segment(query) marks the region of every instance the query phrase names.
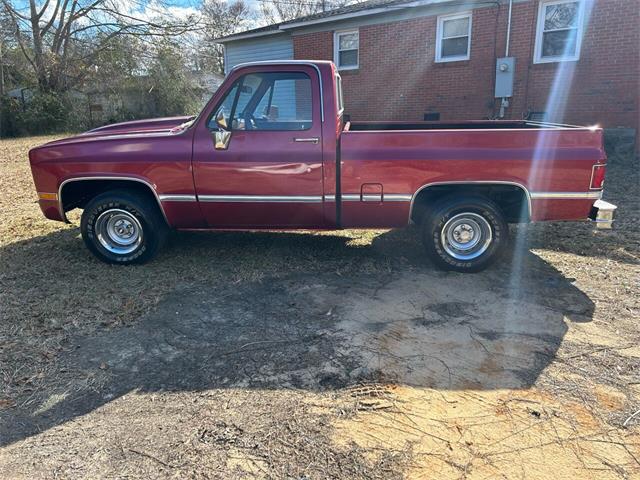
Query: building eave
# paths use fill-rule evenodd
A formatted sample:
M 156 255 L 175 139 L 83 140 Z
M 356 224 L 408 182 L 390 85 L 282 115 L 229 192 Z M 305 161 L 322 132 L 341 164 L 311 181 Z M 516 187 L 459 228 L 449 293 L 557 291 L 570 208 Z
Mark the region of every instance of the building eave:
M 280 24 L 275 24 L 271 26 L 273 28 L 252 32 L 253 31 L 242 32 L 224 37 L 216 40 L 216 42 L 223 44 L 228 42 L 246 39 L 278 34 L 288 33 L 292 30 L 309 26 L 327 23 L 337 22 L 354 18 L 376 15 L 404 9 L 442 4 L 458 1 L 460 0 L 415 0 L 399 4 L 366 9 L 357 11 L 306 20 L 285 22 Z M 469 4 L 477 3 L 477 0 L 468 0 Z
M 375 8 L 331 16 L 327 17 L 304 21 L 288 23 L 279 26 L 279 29 L 284 31 L 323 23 L 328 23 L 366 16 L 374 15 L 402 9 L 409 8 L 425 3 L 426 2 L 409 2 L 396 6 Z M 443 0 L 446 1 L 454 1 L 452 0 Z
M 277 29 L 267 30 L 256 32 L 250 32 L 235 34 L 220 38 L 215 40 L 216 43 L 224 44 L 233 41 L 241 40 L 259 37 L 278 34 L 282 34 L 287 33 L 283 30 Z

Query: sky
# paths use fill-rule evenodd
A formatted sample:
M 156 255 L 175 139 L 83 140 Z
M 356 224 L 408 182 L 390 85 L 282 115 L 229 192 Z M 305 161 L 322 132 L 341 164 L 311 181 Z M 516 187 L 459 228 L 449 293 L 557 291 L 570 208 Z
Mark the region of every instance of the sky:
M 160 2 L 157 0 L 112 0 L 117 4 L 122 5 L 122 12 L 128 12 L 143 13 L 147 16 L 151 16 L 153 12 L 163 11 L 168 11 L 179 18 L 188 16 L 190 14 L 197 13 L 201 4 L 201 0 L 163 0 Z M 14 0 L 14 4 L 21 10 L 28 10 L 29 6 L 28 0 Z M 259 10 L 259 0 L 243 0 L 251 9 L 255 11 Z M 48 11 L 53 12 L 55 3 L 51 1 Z M 36 3 L 41 7 L 45 2 L 41 0 Z M 162 7 L 161 3 L 165 4 Z

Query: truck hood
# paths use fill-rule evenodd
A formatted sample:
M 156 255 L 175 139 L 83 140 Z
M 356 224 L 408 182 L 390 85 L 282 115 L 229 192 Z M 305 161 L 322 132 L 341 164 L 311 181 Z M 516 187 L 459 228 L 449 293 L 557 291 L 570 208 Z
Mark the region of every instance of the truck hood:
M 180 117 L 166 117 L 162 118 L 132 121 L 114 124 L 101 127 L 70 137 L 56 140 L 40 146 L 45 147 L 77 143 L 83 143 L 88 141 L 114 138 L 115 139 L 137 138 L 149 136 L 159 136 L 178 134 L 182 132 L 191 125 L 191 122 L 196 116 L 182 116 Z
M 121 134 L 132 134 L 158 132 L 168 132 L 177 127 L 189 121 L 195 117 L 192 116 L 183 116 L 179 117 L 168 117 L 133 121 L 118 123 L 97 128 L 81 134 L 83 136 L 97 136 Z

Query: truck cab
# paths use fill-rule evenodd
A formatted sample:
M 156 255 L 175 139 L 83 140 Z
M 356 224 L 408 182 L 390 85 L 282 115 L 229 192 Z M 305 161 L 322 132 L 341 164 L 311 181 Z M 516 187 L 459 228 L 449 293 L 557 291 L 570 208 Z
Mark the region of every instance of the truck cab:
M 205 222 L 210 226 L 225 228 L 335 228 L 335 202 L 327 203 L 324 196 L 333 193 L 333 188 L 324 188 L 335 184 L 335 176 L 328 178 L 324 166 L 330 162 L 335 164 L 336 139 L 340 126 L 340 118 L 337 113 L 334 93 L 337 76 L 330 62 L 298 63 L 254 65 L 233 70 L 218 93 L 203 112 L 195 128 L 193 158 L 194 180 Z

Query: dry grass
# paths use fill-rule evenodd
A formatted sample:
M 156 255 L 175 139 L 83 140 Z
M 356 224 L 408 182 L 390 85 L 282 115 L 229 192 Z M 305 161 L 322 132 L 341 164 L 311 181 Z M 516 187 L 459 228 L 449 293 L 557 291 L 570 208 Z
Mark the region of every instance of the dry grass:
M 72 226 L 45 220 L 38 209 L 26 156 L 28 148 L 47 141 L 46 137 L 0 141 L 0 434 L 25 429 L 18 441 L 0 449 L 0 478 L 170 477 L 385 478 L 397 477 L 458 478 L 630 478 L 639 473 L 638 416 L 621 426 L 640 407 L 639 290 L 640 239 L 638 162 L 612 156 L 606 198 L 620 206 L 616 232 L 593 232 L 589 225 L 551 224 L 513 230 L 520 243 L 510 261 L 475 277 L 436 273 L 423 258 L 419 244 L 410 232 L 264 233 L 178 234 L 156 261 L 141 267 L 106 266 L 93 258 L 82 245 L 74 212 Z M 225 371 L 228 382 L 189 379 L 188 389 L 162 379 L 126 383 L 114 360 L 89 369 L 73 351 L 110 345 L 113 357 L 125 351 L 122 343 L 110 344 L 119 335 L 134 338 L 181 302 L 205 296 L 212 304 L 194 313 L 185 307 L 184 325 L 190 317 L 209 318 L 222 304 L 232 319 L 244 308 L 263 309 L 288 326 L 280 338 L 267 336 L 277 325 L 266 324 L 264 332 L 246 333 L 242 322 L 219 334 L 230 335 L 210 349 L 225 352 L 210 368 Z M 491 302 L 497 316 L 505 305 L 524 305 L 524 317 L 542 315 L 563 332 L 559 339 L 542 339 L 547 350 L 534 348 L 529 373 L 519 388 L 510 386 L 505 372 L 518 366 L 495 361 L 501 339 L 473 335 L 479 320 L 454 302 L 472 290 L 470 277 L 478 290 L 472 312 Z M 470 345 L 492 361 L 467 368 L 445 352 L 428 344 L 444 323 L 457 321 L 460 330 L 441 330 L 441 339 L 454 341 L 453 332 L 471 331 Z M 250 361 L 266 380 L 258 384 L 232 372 Z M 451 297 L 446 304 L 417 304 L 432 290 Z M 320 301 L 308 292 L 317 282 L 337 290 Z M 195 363 L 165 366 L 184 376 L 204 360 L 197 356 Z M 463 367 L 473 371 L 451 387 L 442 387 Z M 413 359 L 422 347 L 434 355 L 430 362 Z M 291 365 L 286 381 L 276 372 L 278 365 Z M 407 299 L 392 309 L 384 297 Z M 432 370 L 439 361 L 448 367 L 436 376 Z M 419 286 L 406 286 L 410 278 L 422 278 Z M 425 293 L 412 298 L 409 291 L 423 288 Z M 391 315 L 393 328 L 379 327 Z M 234 303 L 237 292 L 249 303 Z M 98 393 L 108 400 L 85 400 Z M 507 276 L 519 271 L 518 284 Z M 36 431 L 22 426 L 37 421 Z M 349 312 L 364 316 L 355 322 Z

